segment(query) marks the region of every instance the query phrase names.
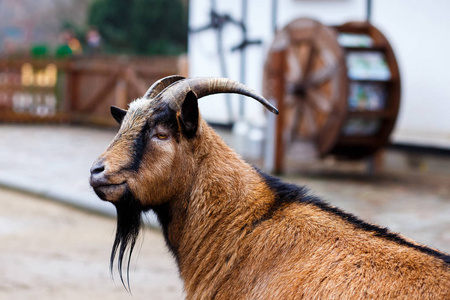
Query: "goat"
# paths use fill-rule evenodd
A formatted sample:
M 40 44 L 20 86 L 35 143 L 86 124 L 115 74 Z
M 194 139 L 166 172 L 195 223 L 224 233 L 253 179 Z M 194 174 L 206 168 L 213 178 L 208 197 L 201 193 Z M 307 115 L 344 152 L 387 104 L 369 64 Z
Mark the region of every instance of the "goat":
M 94 163 L 91 169 L 90 184 L 100 199 L 114 203 L 117 210 L 117 229 L 110 260 L 111 272 L 118 251 L 118 268 L 123 284 L 122 269 L 124 255 L 128 252 L 127 278 L 130 258 L 140 229 L 142 212 L 153 210 L 157 215 L 167 244 L 177 263 L 180 276 L 183 280 L 187 299 L 450 299 L 450 256 L 437 250 L 421 245 L 388 230 L 365 222 L 311 195 L 306 188 L 283 182 L 262 172 L 243 161 L 214 131 L 200 116 L 197 99 L 210 94 L 228 92 L 246 95 L 256 99 L 274 113 L 279 112 L 262 97 L 239 83 L 228 79 L 196 78 L 186 79 L 179 76 L 169 76 L 154 83 L 144 96 L 130 104 L 128 111 L 112 107 L 111 114 L 121 125 L 116 136 L 107 149 Z

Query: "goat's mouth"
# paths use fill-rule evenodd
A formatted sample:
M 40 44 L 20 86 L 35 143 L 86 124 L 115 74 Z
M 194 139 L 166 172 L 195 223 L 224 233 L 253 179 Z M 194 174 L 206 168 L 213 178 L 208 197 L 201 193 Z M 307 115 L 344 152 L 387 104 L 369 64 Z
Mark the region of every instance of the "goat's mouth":
M 118 184 L 100 184 L 96 185 L 91 183 L 92 188 L 93 187 L 94 191 L 100 199 L 105 200 L 103 201 L 115 202 L 119 200 L 127 190 L 127 185 L 126 181 Z

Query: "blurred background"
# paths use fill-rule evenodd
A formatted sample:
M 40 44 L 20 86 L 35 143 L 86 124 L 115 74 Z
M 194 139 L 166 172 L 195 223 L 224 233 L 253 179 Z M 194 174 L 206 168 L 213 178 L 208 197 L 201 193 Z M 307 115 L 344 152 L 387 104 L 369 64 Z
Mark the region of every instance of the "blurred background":
M 35 296 L 47 299 L 109 298 L 126 300 L 130 297 L 115 275 L 112 281 L 108 272 L 109 253 L 113 240 L 115 222 L 113 205 L 99 201 L 88 185 L 89 167 L 114 137 L 117 126 L 109 114 L 109 106 L 115 105 L 125 109 L 131 101 L 142 96 L 153 82 L 168 75 L 228 77 L 242 82 L 264 96 L 281 110 L 278 116 L 270 115 L 257 101 L 237 95 L 213 95 L 199 101 L 202 115 L 228 143 L 249 162 L 288 181 L 309 186 L 314 194 L 370 222 L 382 225 L 432 247 L 450 252 L 450 117 L 450 90 L 447 71 L 450 67 L 448 29 L 450 21 L 445 14 L 450 8 L 450 4 L 443 0 L 434 1 L 424 6 L 420 0 L 319 0 L 172 0 L 0 0 L 0 232 L 0 299 L 28 299 Z M 132 263 L 131 284 L 134 299 L 183 299 L 182 285 L 172 258 L 166 249 L 154 217 L 149 213 L 145 219 L 148 226 Z

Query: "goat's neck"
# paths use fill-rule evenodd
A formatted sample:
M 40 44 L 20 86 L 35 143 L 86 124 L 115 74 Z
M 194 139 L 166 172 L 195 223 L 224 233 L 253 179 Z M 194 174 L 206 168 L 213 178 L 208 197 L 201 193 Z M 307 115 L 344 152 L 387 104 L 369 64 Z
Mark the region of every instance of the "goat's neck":
M 263 199 L 271 199 L 266 194 L 271 193 L 263 183 L 261 178 L 253 168 L 246 163 L 217 136 L 211 128 L 205 128 L 199 148 L 199 154 L 203 151 L 204 155 L 199 155 L 198 169 L 188 198 L 172 208 L 184 216 L 173 217 L 172 232 L 168 232 L 169 238 L 176 237 L 177 251 L 176 255 L 182 278 L 187 282 L 191 282 L 190 286 L 195 286 L 197 281 L 213 276 L 221 264 L 220 260 L 226 260 L 227 256 L 234 255 L 231 251 L 252 225 L 253 220 L 264 214 L 268 205 Z

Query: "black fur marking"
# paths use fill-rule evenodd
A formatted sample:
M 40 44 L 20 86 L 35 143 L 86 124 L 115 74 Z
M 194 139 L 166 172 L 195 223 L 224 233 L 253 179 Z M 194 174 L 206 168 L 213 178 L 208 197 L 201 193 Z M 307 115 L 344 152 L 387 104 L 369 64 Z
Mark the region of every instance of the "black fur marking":
M 179 261 L 178 248 L 170 242 L 168 234 L 168 229 L 169 225 L 172 221 L 172 215 L 170 205 L 169 203 L 167 203 L 157 206 L 152 206 L 151 208 L 156 214 L 159 222 L 163 230 L 163 234 L 165 239 L 166 245 L 169 247 L 170 251 L 173 255 L 176 260 L 178 265 Z
M 174 136 L 177 136 L 179 133 L 178 123 L 177 121 L 176 114 L 175 110 L 171 109 L 168 104 L 164 104 L 166 105 L 162 107 L 156 112 L 154 119 L 154 125 L 161 125 L 167 128 L 171 131 Z
M 442 260 L 446 263 L 450 264 L 450 256 L 425 246 L 416 245 L 407 241 L 397 234 L 389 231 L 387 228 L 383 228 L 366 222 L 351 214 L 345 212 L 338 208 L 332 206 L 318 198 L 310 195 L 308 190 L 304 187 L 300 187 L 296 185 L 283 182 L 278 178 L 266 174 L 258 170 L 257 170 L 260 175 L 264 179 L 266 183 L 276 194 L 276 198 L 271 208 L 261 219 L 254 223 L 255 226 L 262 222 L 271 218 L 277 210 L 282 209 L 284 205 L 292 203 L 307 204 L 313 205 L 324 211 L 332 214 L 350 223 L 357 228 L 365 231 L 374 233 L 378 237 L 383 238 L 403 246 L 409 247 Z
M 139 170 L 142 159 L 147 147 L 147 143 L 150 136 L 151 129 L 158 125 L 164 126 L 170 130 L 174 138 L 178 141 L 178 124 L 176 118 L 176 113 L 167 104 L 158 108 L 154 112 L 155 116 L 144 125 L 138 135 L 134 141 L 133 150 L 133 159 L 132 163 L 128 166 L 127 170 L 135 171 L 136 172 Z
M 133 150 L 132 156 L 133 158 L 132 162 L 128 168 L 128 169 L 133 171 L 137 171 L 139 170 L 142 159 L 143 156 L 146 149 L 148 136 L 149 126 L 148 121 L 142 128 L 137 137 L 134 141 Z
M 114 203 L 117 211 L 117 223 L 116 234 L 111 253 L 110 262 L 110 271 L 112 275 L 113 273 L 114 260 L 119 249 L 117 264 L 121 281 L 124 287 L 130 292 L 129 271 L 131 257 L 141 226 L 141 214 L 143 209 L 139 201 L 133 196 L 131 192 L 127 189 L 124 195 L 118 202 Z M 123 277 L 123 260 L 128 250 L 128 255 L 126 263 L 127 284 L 126 286 Z

